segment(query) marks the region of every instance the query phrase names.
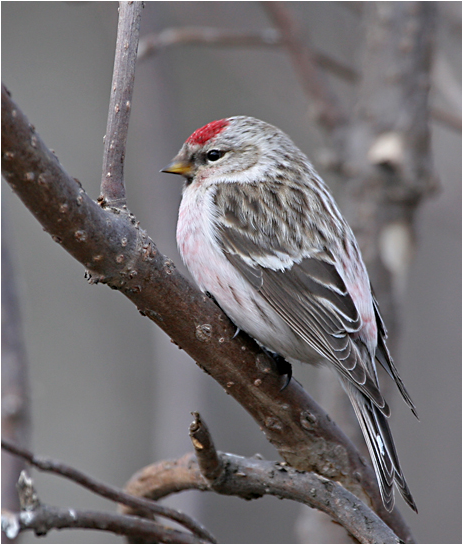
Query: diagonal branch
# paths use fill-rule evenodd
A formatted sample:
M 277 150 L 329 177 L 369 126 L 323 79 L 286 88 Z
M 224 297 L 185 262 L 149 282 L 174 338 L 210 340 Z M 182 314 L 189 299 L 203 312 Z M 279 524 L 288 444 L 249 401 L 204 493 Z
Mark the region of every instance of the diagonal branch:
M 2 173 L 6 180 L 52 238 L 89 270 L 89 280 L 93 283 L 101 282 L 119 290 L 137 306 L 138 310 L 156 323 L 232 396 L 246 409 L 262 428 L 267 438 L 289 464 L 298 469 L 312 471 L 337 481 L 374 508 L 384 521 L 404 540 L 411 540 L 411 533 L 398 511 L 387 513 L 382 504 L 372 469 L 366 464 L 350 441 L 295 380 L 281 392 L 282 378 L 274 370 L 274 361 L 260 349 L 254 341 L 242 333 L 235 337 L 235 327 L 214 303 L 180 275 L 171 260 L 161 254 L 133 216 L 103 209 L 88 197 L 80 184 L 68 175 L 11 98 L 6 89 L 2 89 Z

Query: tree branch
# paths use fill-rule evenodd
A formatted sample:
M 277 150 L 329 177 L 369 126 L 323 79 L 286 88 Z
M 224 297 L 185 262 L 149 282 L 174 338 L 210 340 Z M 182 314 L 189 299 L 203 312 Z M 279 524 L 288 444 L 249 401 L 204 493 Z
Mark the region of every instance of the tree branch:
M 28 445 L 30 433 L 30 408 L 28 362 L 24 340 L 22 319 L 20 309 L 17 275 L 15 269 L 11 250 L 14 245 L 14 237 L 10 227 L 8 211 L 2 205 L 2 246 L 1 250 L 2 274 L 1 300 L 2 308 L 2 378 L 1 385 L 2 407 L 2 433 L 10 440 Z M 2 507 L 17 511 L 19 507 L 16 485 L 20 473 L 24 468 L 24 461 L 17 457 L 6 454 L 2 456 Z
M 310 472 L 302 472 L 282 463 L 266 461 L 256 458 L 246 458 L 216 451 L 208 429 L 195 412 L 195 420 L 190 427 L 190 434 L 195 450 L 195 455 L 191 453 L 179 459 L 161 462 L 148 466 L 140 471 L 127 483 L 126 488 L 130 493 L 158 500 L 170 494 L 189 489 L 195 489 L 203 491 L 213 491 L 220 494 L 237 496 L 247 500 L 259 498 L 266 494 L 299 502 L 326 513 L 341 525 L 361 543 L 400 543 L 399 539 L 385 523 L 362 502 L 339 484 Z M 135 513 L 130 509 L 124 508 L 124 513 Z
M 191 44 L 246 47 L 259 46 L 273 47 L 281 45 L 281 41 L 279 33 L 273 29 L 265 29 L 261 31 L 255 31 L 251 32 L 238 30 L 227 30 L 208 27 L 182 27 L 180 28 L 171 28 L 165 29 L 158 33 L 151 33 L 141 38 L 138 54 L 138 61 L 144 60 L 151 55 L 155 55 L 170 46 Z
M 9 539 L 15 539 L 19 533 L 28 530 L 33 530 L 37 536 L 44 537 L 51 529 L 90 529 L 104 531 L 139 539 L 145 539 L 152 543 L 208 543 L 193 535 L 159 525 L 155 522 L 136 516 L 93 511 L 85 511 L 73 509 L 61 509 L 44 504 L 40 501 L 30 478 L 22 471 L 18 483 L 18 489 L 22 510 L 18 513 L 7 512 L 2 511 L 2 529 Z
M 37 457 L 31 452 L 2 439 L 2 449 L 22 458 L 35 467 L 42 471 L 56 474 L 66 478 L 74 482 L 99 495 L 117 503 L 126 505 L 137 510 L 137 512 L 146 516 L 158 515 L 172 520 L 184 526 L 199 538 L 208 542 L 215 543 L 215 538 L 208 531 L 205 527 L 187 515 L 171 508 L 157 504 L 142 498 L 132 496 L 119 489 L 105 484 L 92 478 L 80 471 L 61 462 L 46 458 L 41 458 Z
M 360 456 L 353 445 L 336 425 L 294 380 L 281 392 L 282 377 L 273 371 L 275 363 L 244 332 L 235 337 L 235 327 L 214 303 L 180 275 L 171 260 L 159 253 L 153 242 L 141 228 L 133 216 L 104 210 L 88 197 L 81 186 L 65 172 L 55 157 L 47 148 L 6 90 L 2 87 L 2 172 L 6 180 L 54 240 L 89 269 L 89 282 L 102 282 L 120 291 L 133 302 L 141 313 L 155 322 L 231 395 L 246 409 L 262 428 L 267 438 L 289 464 L 298 469 L 312 471 L 337 481 L 374 508 L 384 521 L 405 541 L 412 539 L 410 531 L 398 511 L 387 513 L 382 504 L 373 471 Z
M 101 201 L 110 206 L 123 207 L 126 203 L 125 190 L 123 174 L 125 151 L 131 107 L 137 54 L 141 13 L 143 6 L 143 2 L 139 1 L 119 3 L 119 18 L 113 75 L 105 140 L 101 186 Z
M 71 508 L 67 509 L 58 508 L 47 505 L 43 505 L 32 511 L 26 512 L 2 514 L 2 526 L 7 536 L 15 537 L 20 533 L 27 530 L 33 530 L 37 536 L 45 536 L 50 530 L 73 529 L 85 529 L 103 531 L 138 539 L 145 539 L 147 543 L 208 543 L 190 534 L 162 526 L 145 518 L 97 511 L 85 511 Z
M 260 498 L 266 494 L 299 502 L 326 513 L 340 524 L 361 543 L 400 543 L 399 538 L 375 513 L 338 483 L 320 476 L 312 472 L 302 472 L 291 467 L 284 462 L 280 463 L 252 458 L 246 458 L 227 453 L 218 452 L 220 463 L 224 470 L 217 479 L 218 483 L 209 483 L 202 473 L 195 454 L 189 453 L 178 459 L 165 461 L 142 468 L 127 484 L 125 489 L 133 494 L 159 499 L 178 492 L 188 490 L 213 491 L 220 494 L 237 496 L 247 500 Z M 124 508 L 125 513 L 133 511 Z

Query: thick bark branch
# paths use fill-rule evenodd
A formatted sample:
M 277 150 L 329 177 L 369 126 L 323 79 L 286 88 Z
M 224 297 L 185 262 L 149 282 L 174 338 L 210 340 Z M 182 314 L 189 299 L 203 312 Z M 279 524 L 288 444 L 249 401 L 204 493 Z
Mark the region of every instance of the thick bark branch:
M 237 496 L 247 500 L 259 498 L 266 494 L 299 502 L 324 512 L 340 524 L 361 543 L 401 543 L 396 535 L 375 513 L 338 483 L 310 472 L 302 472 L 291 467 L 284 462 L 279 463 L 252 458 L 246 458 L 227 453 L 217 452 L 220 470 L 214 480 L 209 480 L 204 474 L 196 453 L 185 454 L 181 459 L 163 461 L 143 468 L 126 484 L 126 490 L 135 495 L 139 495 L 158 500 L 171 494 L 186 490 L 212 491 L 220 494 Z M 123 508 L 124 512 L 133 513 L 131 509 Z
M 211 490 L 221 494 L 239 496 L 245 499 L 253 499 L 268 493 L 282 499 L 288 499 L 302 503 L 327 514 L 341 525 L 361 543 L 399 543 L 400 541 L 391 529 L 370 509 L 356 497 L 340 485 L 313 473 L 295 470 L 284 463 L 267 462 L 256 456 L 252 458 L 245 458 L 225 453 L 217 453 L 210 432 L 198 413 L 193 413 L 195 419 L 190 426 L 190 435 L 195 451 L 197 463 L 201 474 L 208 483 Z M 189 464 L 188 469 L 195 474 L 195 469 Z
M 90 282 L 103 282 L 127 296 L 141 312 L 156 323 L 254 417 L 269 440 L 289 464 L 298 469 L 312 471 L 339 482 L 372 507 L 403 540 L 411 539 L 409 530 L 398 512 L 387 513 L 382 504 L 373 472 L 347 438 L 295 380 L 281 392 L 283 378 L 273 371 L 274 363 L 269 356 L 262 352 L 254 341 L 242 333 L 235 337 L 235 327 L 213 302 L 190 284 L 178 273 L 172 261 L 158 252 L 153 242 L 139 226 L 134 217 L 122 211 L 113 212 L 103 209 L 88 197 L 79 183 L 68 175 L 12 100 L 6 90 L 2 88 L 2 174 L 24 203 L 52 237 L 89 270 Z

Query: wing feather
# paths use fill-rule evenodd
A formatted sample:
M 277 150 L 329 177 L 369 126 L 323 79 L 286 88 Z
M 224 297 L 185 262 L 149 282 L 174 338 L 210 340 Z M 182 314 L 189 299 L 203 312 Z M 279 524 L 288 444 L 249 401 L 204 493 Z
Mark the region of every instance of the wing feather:
M 277 179 L 273 184 L 246 184 L 246 192 L 240 184 L 222 184 L 217 187 L 214 198 L 218 213 L 216 217 L 217 241 L 227 259 L 286 325 L 309 346 L 313 352 L 331 363 L 341 376 L 341 381 L 350 398 L 370 452 L 386 509 L 390 511 L 394 506 L 393 484 L 394 480 L 406 502 L 416 511 L 416 507 L 403 475 L 387 421 L 390 411 L 379 389 L 374 358 L 381 364 L 397 385 L 404 399 L 416 416 L 416 409 L 400 377 L 386 346 L 387 331 L 381 318 L 376 300 L 373 295 L 374 318 L 377 327 L 376 354 L 371 354 L 376 344 L 367 342 L 362 336 L 365 325 L 338 269 L 325 233 L 335 231 L 336 238 L 344 240 L 346 225 L 341 221 L 329 223 L 330 229 L 324 231 L 316 228 L 326 220 L 322 204 L 311 194 L 303 194 L 302 205 L 296 209 L 294 204 L 302 194 L 299 187 L 286 182 L 285 188 L 293 198 L 289 200 L 281 188 Z M 252 203 L 259 203 L 259 214 L 253 211 Z M 357 247 L 343 248 L 358 254 Z
M 378 388 L 374 378 L 370 376 L 365 367 L 356 342 L 352 336 L 358 332 L 362 324 L 361 319 L 355 305 L 334 265 L 318 258 L 308 257 L 286 269 L 273 270 L 258 263 L 266 259 L 261 244 L 256 252 L 257 244 L 247 235 L 243 234 L 235 228 L 221 226 L 220 241 L 225 252 L 226 257 L 260 294 L 263 298 L 293 330 L 315 351 L 335 365 L 339 372 L 365 395 L 386 415 L 390 414 L 389 408 Z

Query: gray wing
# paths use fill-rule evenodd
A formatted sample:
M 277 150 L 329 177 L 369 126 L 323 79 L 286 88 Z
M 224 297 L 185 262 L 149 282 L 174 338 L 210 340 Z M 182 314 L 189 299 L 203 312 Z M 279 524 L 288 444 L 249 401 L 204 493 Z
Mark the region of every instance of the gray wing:
M 307 257 L 297 264 L 284 270 L 274 270 L 260 265 L 266 257 L 274 257 L 281 253 L 281 246 L 276 250 L 272 250 L 270 244 L 267 256 L 262 245 L 255 242 L 253 237 L 239 229 L 222 224 L 218 225 L 219 233 L 218 241 L 222 246 L 225 256 L 287 324 L 314 350 L 335 366 L 342 376 L 359 389 L 386 417 L 391 413 L 377 386 L 376 377 L 370 375 L 363 360 L 362 355 L 366 350 L 356 334 L 362 325 L 360 317 L 353 301 L 328 252 L 317 254 L 317 257 Z
M 394 480 L 406 502 L 416 511 L 416 507 L 402 472 L 387 421 L 390 411 L 379 390 L 374 362 L 359 334 L 362 325 L 360 316 L 342 278 L 336 270 L 334 258 L 327 249 L 329 243 L 317 228 L 324 219 L 319 217 L 318 222 L 310 223 L 319 206 L 311 207 L 308 201 L 295 208 L 298 198 L 284 200 L 277 188 L 261 189 L 247 185 L 246 191 L 237 184 L 228 184 L 216 193 L 215 201 L 221 213 L 216 219 L 217 239 L 226 257 L 260 295 L 288 325 L 299 336 L 318 354 L 333 364 L 340 374 L 342 383 L 351 400 L 373 461 L 384 504 L 387 510 L 392 510 L 394 504 L 393 485 Z M 414 405 L 400 378 L 387 349 L 386 342 L 387 335 L 375 298 L 373 302 L 378 334 L 375 357 L 395 381 L 405 400 L 416 415 Z M 338 229 L 337 235 L 342 236 L 343 225 L 339 222 L 329 227 Z M 298 263 L 293 261 L 304 252 L 305 258 Z

